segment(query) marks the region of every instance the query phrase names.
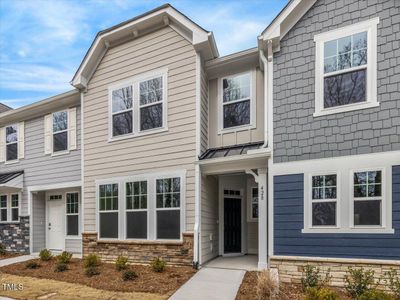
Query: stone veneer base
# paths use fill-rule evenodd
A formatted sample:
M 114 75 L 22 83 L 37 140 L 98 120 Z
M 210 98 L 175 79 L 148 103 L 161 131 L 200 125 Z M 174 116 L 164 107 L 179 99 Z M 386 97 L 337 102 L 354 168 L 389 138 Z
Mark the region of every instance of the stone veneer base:
M 5 247 L 7 251 L 13 252 L 17 252 L 27 254 L 29 253 L 30 239 L 29 216 L 21 217 L 19 223 L 8 223 L 0 224 L 0 241 Z
M 301 283 L 302 273 L 302 268 L 307 265 L 311 265 L 320 268 L 320 273 L 323 277 L 329 269 L 330 274 L 332 278 L 329 284 L 332 286 L 340 287 L 344 287 L 344 278 L 349 267 L 356 268 L 364 268 L 364 270 L 371 269 L 376 273 L 374 275 L 376 280 L 381 279 L 385 272 L 391 269 L 397 270 L 398 274 L 400 271 L 400 261 L 396 262 L 392 261 L 376 260 L 344 259 L 322 258 L 311 258 L 303 257 L 305 258 L 293 257 L 271 257 L 270 262 L 270 268 L 274 268 L 278 270 L 280 281 L 287 283 Z
M 114 262 L 120 255 L 128 257 L 130 262 L 143 263 L 148 263 L 156 257 L 160 257 L 169 264 L 174 265 L 192 265 L 193 257 L 193 233 L 184 233 L 182 241 L 129 241 L 107 240 L 97 240 L 97 233 L 82 233 L 83 251 L 83 256 L 86 256 L 90 253 L 94 253 L 100 256 L 103 261 L 110 262 Z

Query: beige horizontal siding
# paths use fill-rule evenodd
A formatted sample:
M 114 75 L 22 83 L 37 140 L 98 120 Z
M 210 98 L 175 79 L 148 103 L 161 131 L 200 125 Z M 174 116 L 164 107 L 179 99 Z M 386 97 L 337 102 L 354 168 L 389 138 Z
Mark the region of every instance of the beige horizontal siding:
M 84 163 L 85 231 L 96 231 L 96 216 L 95 181 L 101 179 L 173 170 L 186 170 L 186 231 L 193 231 L 194 221 L 194 189 L 195 184 L 194 171 L 196 129 L 195 122 L 196 118 L 195 101 L 196 97 L 195 68 L 195 51 L 192 45 L 170 27 L 166 27 L 157 31 L 115 47 L 108 50 L 89 83 L 87 91 L 84 96 L 85 133 L 84 138 Z M 129 80 L 134 76 L 162 68 L 168 68 L 168 104 L 168 131 L 121 140 L 109 142 L 108 86 L 124 81 Z

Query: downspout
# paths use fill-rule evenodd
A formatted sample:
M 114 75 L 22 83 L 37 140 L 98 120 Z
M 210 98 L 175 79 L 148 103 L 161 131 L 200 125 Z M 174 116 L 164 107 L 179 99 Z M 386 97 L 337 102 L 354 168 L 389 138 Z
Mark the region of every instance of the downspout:
M 264 143 L 261 148 L 268 148 L 269 146 L 268 132 L 269 118 L 268 118 L 270 106 L 269 92 L 269 88 L 268 84 L 269 82 L 269 78 L 268 61 L 264 54 L 264 50 L 259 50 L 259 54 L 264 67 Z M 267 49 L 267 51 L 270 51 L 270 44 L 272 47 L 272 41 L 269 40 L 267 43 L 268 44 Z

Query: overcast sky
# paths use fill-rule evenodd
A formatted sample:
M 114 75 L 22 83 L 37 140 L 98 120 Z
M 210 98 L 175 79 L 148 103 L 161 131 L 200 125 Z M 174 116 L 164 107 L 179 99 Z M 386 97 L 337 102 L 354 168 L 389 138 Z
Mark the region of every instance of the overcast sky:
M 71 89 L 70 81 L 97 32 L 152 9 L 166 3 L 162 1 L 150 0 L 15 0 L 0 0 L 0 101 L 14 108 L 22 106 Z M 288 0 L 243 0 L 239 1 L 223 0 L 204 1 L 196 0 L 170 0 L 172 5 L 204 28 L 214 33 L 220 55 L 224 55 L 256 46 L 257 35 L 265 28 L 286 4 Z

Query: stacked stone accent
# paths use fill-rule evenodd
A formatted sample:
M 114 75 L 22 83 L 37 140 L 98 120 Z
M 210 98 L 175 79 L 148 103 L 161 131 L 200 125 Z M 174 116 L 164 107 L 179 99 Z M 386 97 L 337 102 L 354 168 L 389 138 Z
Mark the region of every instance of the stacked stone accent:
M 99 255 L 102 260 L 108 262 L 114 262 L 120 255 L 128 257 L 130 262 L 141 263 L 149 263 L 153 258 L 160 257 L 168 263 L 172 265 L 192 265 L 193 259 L 193 233 L 183 233 L 183 241 L 115 241 L 111 240 L 103 241 L 97 239 L 97 233 L 82 233 L 83 251 L 83 256 L 93 253 Z
M 30 230 L 29 227 L 29 215 L 24 217 L 20 217 L 20 223 L 12 223 L 0 224 L 0 242 L 5 246 L 7 251 L 16 252 L 27 254 L 29 253 Z
M 382 260 L 372 260 L 367 262 L 355 259 L 328 259 L 320 258 L 300 259 L 285 257 L 276 257 L 271 259 L 270 264 L 271 268 L 278 270 L 280 281 L 287 283 L 301 283 L 301 279 L 303 275 L 302 271 L 304 266 L 309 265 L 317 267 L 320 269 L 320 273 L 323 277 L 328 271 L 332 278 L 329 284 L 333 286 L 340 287 L 344 287 L 344 279 L 349 267 L 356 268 L 363 268 L 365 271 L 369 269 L 375 271 L 374 275 L 376 280 L 382 279 L 384 273 L 392 269 L 397 270 L 398 274 L 400 274 L 400 261 L 395 262 L 395 261 L 386 262 Z M 381 285 L 385 285 L 385 281 L 381 281 Z

